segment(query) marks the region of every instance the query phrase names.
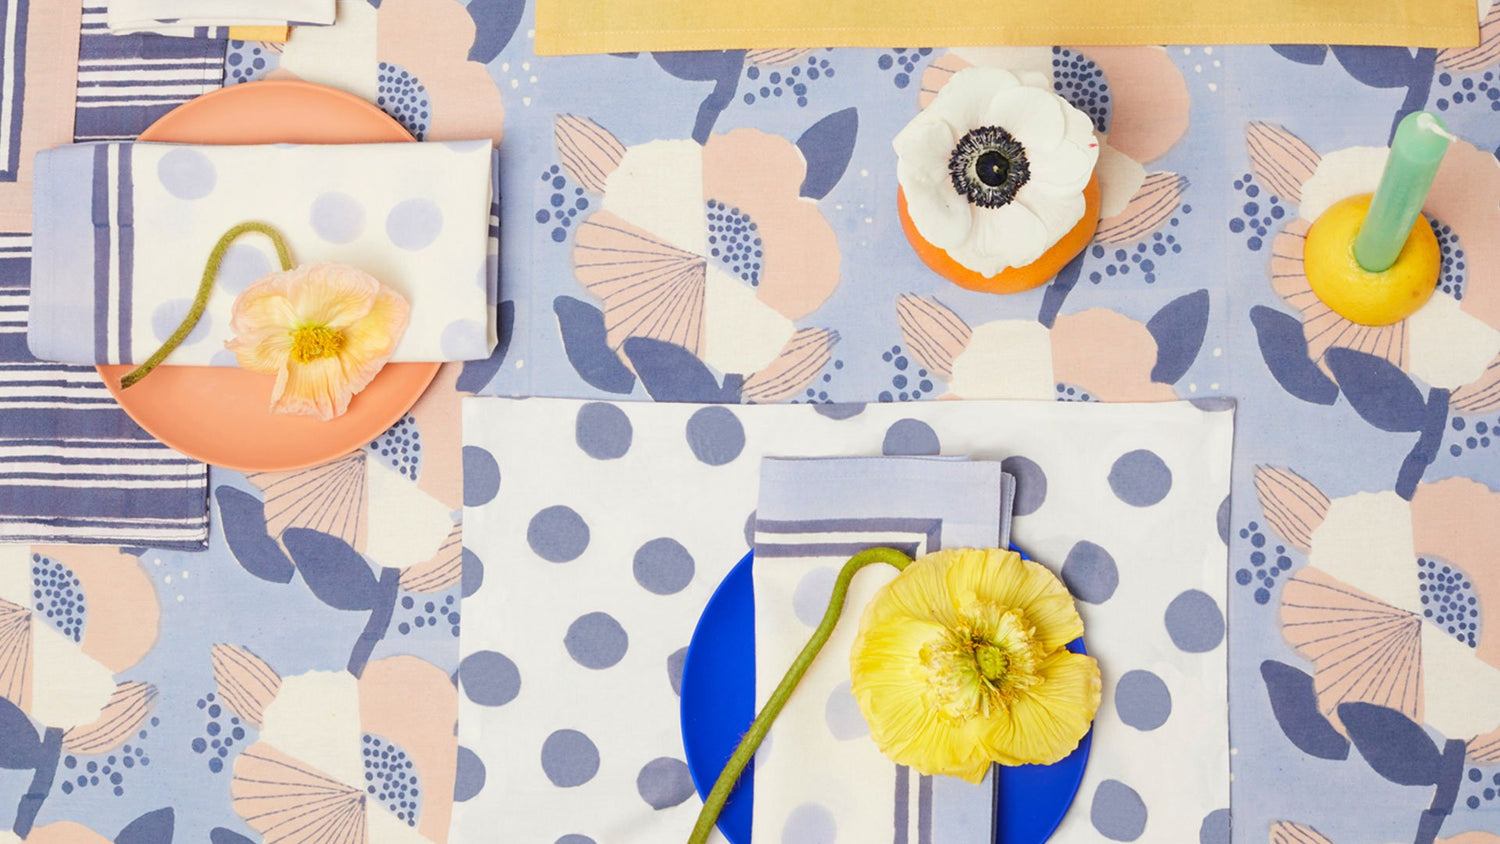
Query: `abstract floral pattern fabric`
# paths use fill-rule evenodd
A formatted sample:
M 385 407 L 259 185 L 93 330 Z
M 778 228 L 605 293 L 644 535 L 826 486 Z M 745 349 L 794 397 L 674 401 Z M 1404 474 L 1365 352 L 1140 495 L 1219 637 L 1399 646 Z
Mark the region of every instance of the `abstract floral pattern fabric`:
M 235 786 L 248 746 L 321 784 L 336 804 L 355 773 L 350 744 L 369 762 L 365 809 L 346 813 L 347 830 L 405 829 L 439 842 L 451 799 L 475 796 L 487 774 L 472 752 L 437 750 L 437 730 L 451 742 L 455 709 L 431 679 L 457 671 L 461 597 L 485 577 L 448 515 L 463 504 L 461 473 L 480 500 L 501 485 L 490 464 L 464 458 L 454 398 L 463 392 L 602 398 L 827 402 L 999 397 L 1111 401 L 1238 397 L 1234 495 L 1218 510 L 1230 557 L 1227 609 L 1235 808 L 1203 818 L 1197 841 L 1355 842 L 1494 843 L 1500 824 L 1500 769 L 1481 689 L 1492 668 L 1494 499 L 1500 489 L 1500 368 L 1489 350 L 1495 328 L 1494 190 L 1500 95 L 1500 7 L 1486 6 L 1482 44 L 1461 50 L 1331 47 L 770 50 L 539 59 L 531 48 L 532 6 L 517 0 L 343 0 L 337 26 L 298 29 L 286 46 L 231 42 L 223 61 L 226 84 L 277 74 L 333 84 L 372 100 L 425 139 L 505 138 L 502 348 L 487 361 L 449 369 L 430 399 L 362 455 L 301 476 L 213 476 L 215 528 L 207 554 L 114 550 L 101 582 L 96 549 L 33 549 L 19 560 L 47 600 L 16 601 L 10 631 L 51 631 L 10 643 L 34 670 L 0 720 L 9 766 L 0 775 L 0 827 L 29 813 L 33 842 L 120 842 L 279 840 Z M 1095 243 L 1046 288 L 1004 298 L 962 291 L 928 272 L 894 226 L 894 135 L 956 70 L 980 65 L 1041 72 L 1096 124 L 1105 219 Z M 1430 311 L 1384 333 L 1348 330 L 1311 306 L 1297 279 L 1297 231 L 1341 192 L 1369 189 L 1396 118 L 1418 107 L 1438 111 L 1458 135 L 1430 207 L 1445 256 L 1443 286 Z M 111 39 L 90 29 L 79 80 L 82 111 L 137 129 L 212 74 L 144 36 Z M 1406 682 L 1404 699 L 1330 672 L 1329 657 L 1297 634 L 1305 603 L 1332 592 L 1381 612 L 1391 654 L 1376 656 L 1371 677 Z M 660 319 L 635 319 L 608 287 L 621 269 L 593 266 L 601 248 L 640 236 Z M 310 718 L 304 690 L 344 712 L 343 730 L 323 748 L 297 740 Z M 379 514 L 420 501 L 422 531 L 392 537 Z M 116 700 L 131 728 L 70 749 Z M 75 667 L 88 684 L 69 707 L 56 707 L 55 666 Z M 1379 530 L 1379 570 L 1350 573 L 1346 561 Z M 594 419 L 589 447 L 605 455 L 620 445 L 618 425 Z M 1106 791 L 1100 818 L 1139 811 L 1125 791 Z M 44 800 L 23 799 L 41 767 L 55 770 Z M 663 796 L 681 790 L 680 768 L 655 767 Z M 1347 604 L 1316 610 L 1315 621 L 1337 628 Z M 304 508 L 297 490 L 327 491 L 329 506 Z M 273 697 L 246 698 L 250 677 L 280 689 Z M 724 302 L 757 320 L 748 328 L 722 318 Z M 270 736 L 246 718 L 280 712 Z M 425 691 L 402 697 L 379 687 L 398 681 Z M 1395 653 L 1426 667 L 1419 683 Z M 1115 826 L 1107 840 L 1131 840 L 1132 826 Z M 1096 805 L 1073 808 L 1087 830 Z M 1161 702 L 1147 680 L 1139 700 Z M 127 637 L 101 652 L 110 631 Z

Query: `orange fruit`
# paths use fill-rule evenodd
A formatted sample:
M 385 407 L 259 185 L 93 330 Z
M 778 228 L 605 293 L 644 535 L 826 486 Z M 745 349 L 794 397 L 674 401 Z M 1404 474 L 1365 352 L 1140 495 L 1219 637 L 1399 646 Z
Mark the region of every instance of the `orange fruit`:
M 958 263 L 944 250 L 923 239 L 909 215 L 904 191 L 898 188 L 898 210 L 903 230 L 917 254 L 929 268 L 962 287 L 972 290 L 991 293 L 1014 293 L 1032 289 L 1048 282 L 1089 244 L 1099 225 L 1100 191 L 1096 173 L 1084 188 L 1086 205 L 1084 215 L 1076 225 L 1034 262 L 1020 267 L 1010 267 L 993 276 L 985 276 Z

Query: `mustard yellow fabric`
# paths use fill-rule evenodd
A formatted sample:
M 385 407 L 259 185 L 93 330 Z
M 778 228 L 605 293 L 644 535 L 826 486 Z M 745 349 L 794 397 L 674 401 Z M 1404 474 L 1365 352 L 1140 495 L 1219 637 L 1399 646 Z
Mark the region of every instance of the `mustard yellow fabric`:
M 234 26 L 229 28 L 229 38 L 236 40 L 255 41 L 274 43 L 285 43 L 289 36 L 289 26 Z
M 540 55 L 646 51 L 850 46 L 1223 44 L 1240 43 L 1315 43 L 1460 47 L 1478 44 L 1478 14 L 1474 0 L 951 0 L 591 0 L 537 0 L 535 48 Z

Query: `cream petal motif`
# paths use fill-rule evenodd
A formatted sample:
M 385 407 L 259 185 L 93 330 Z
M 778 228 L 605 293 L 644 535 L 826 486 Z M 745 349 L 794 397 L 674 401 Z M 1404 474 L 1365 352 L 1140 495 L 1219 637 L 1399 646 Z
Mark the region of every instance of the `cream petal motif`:
M 707 364 L 724 373 L 753 373 L 769 365 L 793 337 L 795 330 L 793 322 L 760 300 L 753 289 L 713 267 L 709 267 L 706 274 L 705 297 L 705 340 L 700 358 Z
M 358 717 L 358 692 L 356 678 L 344 671 L 313 671 L 283 678 L 277 696 L 264 710 L 260 739 L 264 743 L 343 783 L 363 783 L 363 763 L 360 753 L 361 729 Z
M 1488 365 L 1500 355 L 1500 332 L 1462 310 L 1458 301 L 1439 292 L 1406 320 L 1409 332 L 1410 372 L 1430 386 L 1451 390 L 1480 379 L 1484 374 Z
M 100 754 L 111 750 L 128 740 L 151 713 L 158 694 L 154 685 L 141 682 L 127 682 L 119 685 L 97 718 L 93 723 L 74 727 L 64 731 L 63 748 L 73 753 L 86 754 Z
M 1144 184 L 1147 174 L 1143 165 L 1106 144 L 1101 144 L 1095 172 L 1098 178 L 1100 190 L 1100 216 L 1103 221 L 1124 213 L 1131 200 Z
M 790 399 L 808 385 L 827 364 L 831 357 L 831 350 L 839 339 L 838 333 L 828 329 L 807 328 L 799 330 L 769 365 L 748 377 L 742 385 L 741 396 L 744 401 L 766 403 Z
M 394 816 L 377 802 L 371 801 L 366 818 L 369 844 L 432 844 L 431 840 L 421 834 L 414 828 Z
M 370 521 L 366 555 L 379 566 L 401 568 L 429 560 L 453 530 L 453 520 L 448 507 L 424 491 L 415 483 L 382 461 L 372 460 L 367 463 L 370 496 Z
M 1366 702 L 1394 709 L 1419 723 L 1423 720 L 1423 623 L 1416 613 L 1400 609 L 1354 589 L 1318 569 L 1308 567 L 1289 580 L 1284 588 L 1280 613 L 1283 636 L 1297 652 L 1312 662 L 1320 709 L 1337 725 L 1337 705 L 1347 702 Z
M 1311 564 L 1353 588 L 1408 612 L 1417 613 L 1421 611 L 1410 505 L 1393 491 L 1364 493 L 1332 500 L 1322 523 L 1313 532 L 1309 557 Z
M 651 232 L 656 239 L 696 255 L 707 254 L 707 231 L 703 184 L 703 147 L 694 140 L 655 140 L 628 148 L 615 170 L 607 177 L 601 208 L 635 227 Z
M 358 550 L 364 550 L 367 528 L 366 455 L 361 451 L 311 468 L 286 472 L 246 474 L 247 480 L 264 493 L 267 534 L 278 539 L 287 528 L 309 528 L 337 537 Z
M 281 686 L 281 677 L 262 659 L 247 649 L 236 645 L 216 644 L 211 648 L 211 659 L 217 689 L 226 706 L 240 718 L 250 724 L 259 727 L 263 720 L 266 707 L 276 698 Z
M 1431 622 L 1422 626 L 1423 674 L 1425 709 L 1423 721 L 1448 737 L 1466 740 L 1491 732 L 1500 725 L 1500 671 L 1475 657 L 1475 651 Z
M 898 320 L 905 343 L 923 366 L 943 379 L 952 379 L 954 359 L 968 346 L 973 330 L 954 312 L 939 302 L 912 294 L 903 294 L 897 298 L 896 308 Z
M 601 210 L 580 225 L 575 236 L 574 263 L 576 279 L 603 303 L 607 342 L 616 349 L 632 336 L 667 341 L 698 355 L 703 343 L 706 262 L 703 256 L 678 248 L 609 212 Z
M 1500 356 L 1487 366 L 1481 377 L 1453 393 L 1451 405 L 1454 410 L 1463 414 L 1471 414 L 1491 411 L 1500 407 Z
M 1316 220 L 1329 207 L 1341 200 L 1356 194 L 1373 193 L 1378 183 L 1390 151 L 1385 147 L 1351 147 L 1332 152 L 1322 156 L 1313 174 L 1302 185 L 1299 212 L 1302 218 L 1310 222 Z
M 462 523 L 453 525 L 447 537 L 431 559 L 405 569 L 401 574 L 400 587 L 406 591 L 418 593 L 431 593 L 445 590 L 459 583 L 462 578 Z
M 1310 146 L 1282 127 L 1261 122 L 1251 122 L 1246 129 L 1246 146 L 1253 172 L 1267 190 L 1289 203 L 1298 205 L 1302 200 L 1302 186 L 1318 167 L 1320 156 Z
M 231 787 L 232 802 L 236 811 L 250 827 L 263 834 L 265 844 L 368 844 L 365 792 L 326 774 L 264 741 L 249 746 L 236 760 Z
M 1291 545 L 1304 553 L 1310 552 L 1313 532 L 1323 522 L 1330 504 L 1330 499 L 1308 480 L 1285 468 L 1265 466 L 1257 466 L 1254 475 L 1254 483 L 1258 498 L 1267 521 L 1276 532 Z
M 1001 320 L 974 327 L 967 349 L 955 359 L 949 388 L 953 394 L 970 399 L 1010 398 L 1047 400 L 1053 398 L 1055 387 L 1053 372 L 1051 339 L 1046 328 L 1034 321 L 1018 320 Z
M 31 626 L 32 653 L 31 668 L 32 692 L 28 713 L 33 719 L 48 726 L 67 727 L 95 722 L 117 688 L 111 671 L 81 651 L 78 645 L 43 622 L 33 618 Z

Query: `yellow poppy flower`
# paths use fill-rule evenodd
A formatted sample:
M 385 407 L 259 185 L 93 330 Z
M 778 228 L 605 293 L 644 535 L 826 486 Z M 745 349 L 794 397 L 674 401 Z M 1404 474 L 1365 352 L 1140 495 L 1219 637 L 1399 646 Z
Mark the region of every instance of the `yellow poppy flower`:
M 1064 585 L 1046 568 L 1009 551 L 960 549 L 930 553 L 911 564 L 866 606 L 851 654 L 851 688 L 879 749 L 894 761 L 927 774 L 948 774 L 978 783 L 991 765 L 1052 764 L 1069 755 L 1087 732 L 1101 700 L 1099 664 L 1091 657 L 1069 652 L 1064 647 L 1083 633 L 1083 624 Z
M 277 375 L 271 398 L 272 412 L 316 416 L 325 421 L 346 412 L 352 396 L 364 389 L 389 359 L 406 326 L 410 308 L 405 298 L 359 269 L 335 263 L 317 263 L 271 274 L 246 288 L 234 302 L 231 327 L 236 337 L 226 343 L 244 369 Z

